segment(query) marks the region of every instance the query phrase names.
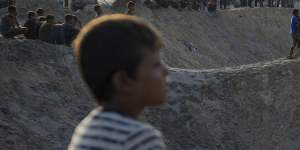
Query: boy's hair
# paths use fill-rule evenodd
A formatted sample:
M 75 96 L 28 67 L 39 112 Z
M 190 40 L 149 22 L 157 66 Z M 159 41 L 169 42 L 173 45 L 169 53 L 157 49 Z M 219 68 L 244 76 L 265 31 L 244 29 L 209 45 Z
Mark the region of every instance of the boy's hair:
M 94 11 L 97 11 L 99 8 L 102 9 L 100 5 L 98 4 L 97 3 L 94 7 Z
M 27 14 L 28 18 L 31 19 L 35 14 L 36 13 L 32 11 L 28 11 Z
M 13 13 L 17 11 L 16 7 L 14 5 L 10 5 L 8 8 L 8 12 L 11 13 Z
M 73 20 L 74 19 L 76 18 L 72 17 L 74 16 L 70 14 L 66 14 L 64 18 L 65 20 L 65 22 L 69 22 Z
M 44 9 L 40 8 L 39 8 L 35 11 L 38 13 L 36 14 L 40 16 L 44 14 Z
M 112 83 L 112 77 L 117 72 L 124 71 L 129 77 L 134 78 L 137 69 L 143 59 L 144 51 L 147 50 L 157 50 L 163 47 L 164 45 L 158 32 L 150 25 L 143 20 L 139 18 L 131 16 L 119 14 L 112 15 L 108 15 L 94 20 L 84 27 L 74 42 L 75 54 L 78 60 L 82 75 L 87 84 L 97 100 L 99 104 L 109 101 L 115 93 Z
M 129 1 L 127 4 L 127 8 L 132 7 L 130 6 L 135 6 L 135 2 L 133 1 Z

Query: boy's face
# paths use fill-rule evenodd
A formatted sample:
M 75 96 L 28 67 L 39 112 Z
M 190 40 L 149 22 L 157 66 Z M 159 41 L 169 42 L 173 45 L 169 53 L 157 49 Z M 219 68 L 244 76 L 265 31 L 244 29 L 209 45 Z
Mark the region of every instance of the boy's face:
M 157 106 L 162 104 L 166 101 L 167 97 L 167 87 L 166 78 L 168 74 L 167 70 L 163 64 L 161 63 L 159 51 L 155 51 L 145 50 L 144 52 L 144 56 L 143 60 L 141 64 L 138 68 L 135 78 L 135 89 L 134 93 L 135 93 L 140 96 L 139 97 L 139 101 L 145 106 Z

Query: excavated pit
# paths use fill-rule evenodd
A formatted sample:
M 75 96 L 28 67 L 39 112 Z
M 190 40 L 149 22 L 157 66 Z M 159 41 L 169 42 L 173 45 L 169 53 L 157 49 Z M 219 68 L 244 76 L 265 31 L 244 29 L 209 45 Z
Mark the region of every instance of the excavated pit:
M 162 50 L 162 58 L 170 67 L 170 75 L 168 103 L 160 108 L 153 108 L 147 109 L 141 118 L 145 121 L 149 122 L 162 131 L 168 148 L 172 150 L 298 150 L 300 143 L 300 59 L 288 60 L 282 58 L 287 55 L 290 43 L 288 34 L 289 28 L 290 9 L 245 9 L 220 12 L 217 17 L 210 17 L 199 12 L 179 11 L 171 8 L 152 10 L 138 5 L 137 13 L 151 22 L 161 31 L 166 43 L 166 48 Z M 74 129 L 78 123 L 95 105 L 93 98 L 88 92 L 80 78 L 72 53 L 72 49 L 67 47 L 48 44 L 40 41 L 24 40 L 8 40 L 0 39 L 0 136 L 0 146 L 5 150 L 65 150 Z M 82 19 L 91 17 L 93 13 L 88 8 L 81 12 L 77 12 Z M 58 10 L 57 14 L 63 15 L 64 10 Z M 110 13 L 116 10 L 104 7 Z

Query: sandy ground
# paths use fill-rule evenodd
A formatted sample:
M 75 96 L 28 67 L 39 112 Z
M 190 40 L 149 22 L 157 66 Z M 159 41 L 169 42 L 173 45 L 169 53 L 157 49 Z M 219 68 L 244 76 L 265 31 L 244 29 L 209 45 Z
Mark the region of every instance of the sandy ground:
M 219 11 L 216 16 L 209 16 L 206 12 L 186 11 L 179 11 L 172 8 L 165 9 L 151 10 L 138 3 L 137 6 L 136 15 L 144 18 L 155 25 L 162 33 L 166 46 L 162 51 L 162 58 L 170 67 L 194 69 L 206 69 L 241 65 L 273 60 L 287 56 L 290 47 L 291 41 L 289 33 L 289 26 L 291 10 L 282 8 L 250 8 Z M 27 10 L 34 9 L 38 7 L 45 7 L 48 13 L 56 15 L 58 20 L 63 21 L 63 14 L 70 13 L 76 14 L 84 24 L 94 18 L 93 6 L 88 6 L 82 11 L 76 12 L 72 12 L 61 7 L 54 2 L 48 1 L 41 3 L 34 0 L 27 0 L 19 6 L 20 15 L 19 17 L 22 22 L 26 18 L 25 13 Z M 111 8 L 109 3 L 106 1 L 102 3 L 105 14 L 122 13 L 126 11 L 125 7 Z M 34 5 L 27 5 L 31 2 Z

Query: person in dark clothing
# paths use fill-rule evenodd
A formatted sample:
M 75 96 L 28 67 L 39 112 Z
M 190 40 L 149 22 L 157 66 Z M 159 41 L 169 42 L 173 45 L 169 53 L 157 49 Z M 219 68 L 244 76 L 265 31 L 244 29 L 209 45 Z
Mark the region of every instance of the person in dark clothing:
M 62 26 L 64 38 L 64 41 L 66 45 L 70 46 L 73 41 L 76 37 L 79 32 L 79 30 L 75 28 L 74 24 L 75 20 L 73 16 L 69 14 L 68 13 L 65 17 L 65 22 Z
M 255 0 L 254 4 L 256 8 L 257 6 L 258 8 L 258 3 L 259 5 L 259 7 L 264 7 L 263 4 L 264 0 Z
M 288 59 L 292 59 L 293 58 L 294 50 L 296 47 L 299 40 L 299 28 L 298 30 L 299 22 L 299 11 L 298 9 L 294 9 L 293 11 L 293 15 L 291 19 L 290 32 L 293 42 L 292 46 L 290 50 L 290 52 L 288 56 Z
M 26 14 L 28 15 L 28 20 L 25 22 L 24 27 L 27 27 L 28 31 L 25 33 L 25 37 L 28 39 L 37 39 L 38 37 L 38 32 L 37 27 L 38 29 L 38 23 L 36 19 L 36 13 L 32 11 L 30 11 Z
M 275 7 L 279 7 L 280 3 L 281 5 L 281 0 L 275 0 Z
M 96 14 L 95 18 L 100 17 L 101 16 L 103 12 L 101 6 L 98 4 L 97 3 L 94 7 L 94 10 Z
M 275 0 L 268 0 L 268 7 L 274 7 L 274 3 L 273 5 L 274 1 Z
M 39 30 L 39 39 L 46 42 L 53 43 L 54 43 L 55 40 L 54 39 L 52 35 L 51 36 L 51 32 L 53 32 L 53 27 L 54 29 L 55 21 L 54 23 L 55 17 L 52 15 L 47 15 L 46 19 L 46 23 L 45 21 L 41 26 Z
M 69 6 L 69 0 L 64 0 L 64 8 L 68 8 Z
M 226 9 L 227 5 L 227 0 L 220 0 L 220 9 Z
M 55 44 L 65 44 L 64 33 L 63 28 L 63 24 L 54 24 L 52 31 L 50 32 L 50 36 L 53 41 L 52 43 Z
M 249 0 L 247 1 L 248 5 L 247 3 L 248 7 L 252 8 L 253 6 L 252 5 L 252 1 L 254 0 Z
M 4 38 L 14 38 L 16 35 L 23 34 L 26 32 L 27 28 L 26 28 L 19 26 L 19 24 L 17 18 L 17 11 L 15 6 L 9 6 L 8 9 L 8 14 L 4 16 L 1 20 L 1 24 L 0 26 L 1 30 L 1 34 L 2 34 Z
M 16 5 L 16 1 L 14 0 L 8 0 L 8 5 L 11 6 L 13 5 L 14 7 Z
M 215 16 L 216 15 L 217 7 L 217 0 L 208 0 L 207 9 L 208 13 L 212 16 Z
M 40 8 L 39 8 L 36 10 L 37 20 L 40 20 L 40 18 L 45 18 L 45 16 L 46 18 L 44 9 Z
M 127 9 L 128 9 L 126 13 L 128 15 L 134 15 L 134 13 L 136 5 L 134 1 L 129 1 L 127 4 Z
M 82 28 L 82 23 L 75 14 L 74 16 L 73 14 L 74 23 L 74 27 L 79 30 Z

